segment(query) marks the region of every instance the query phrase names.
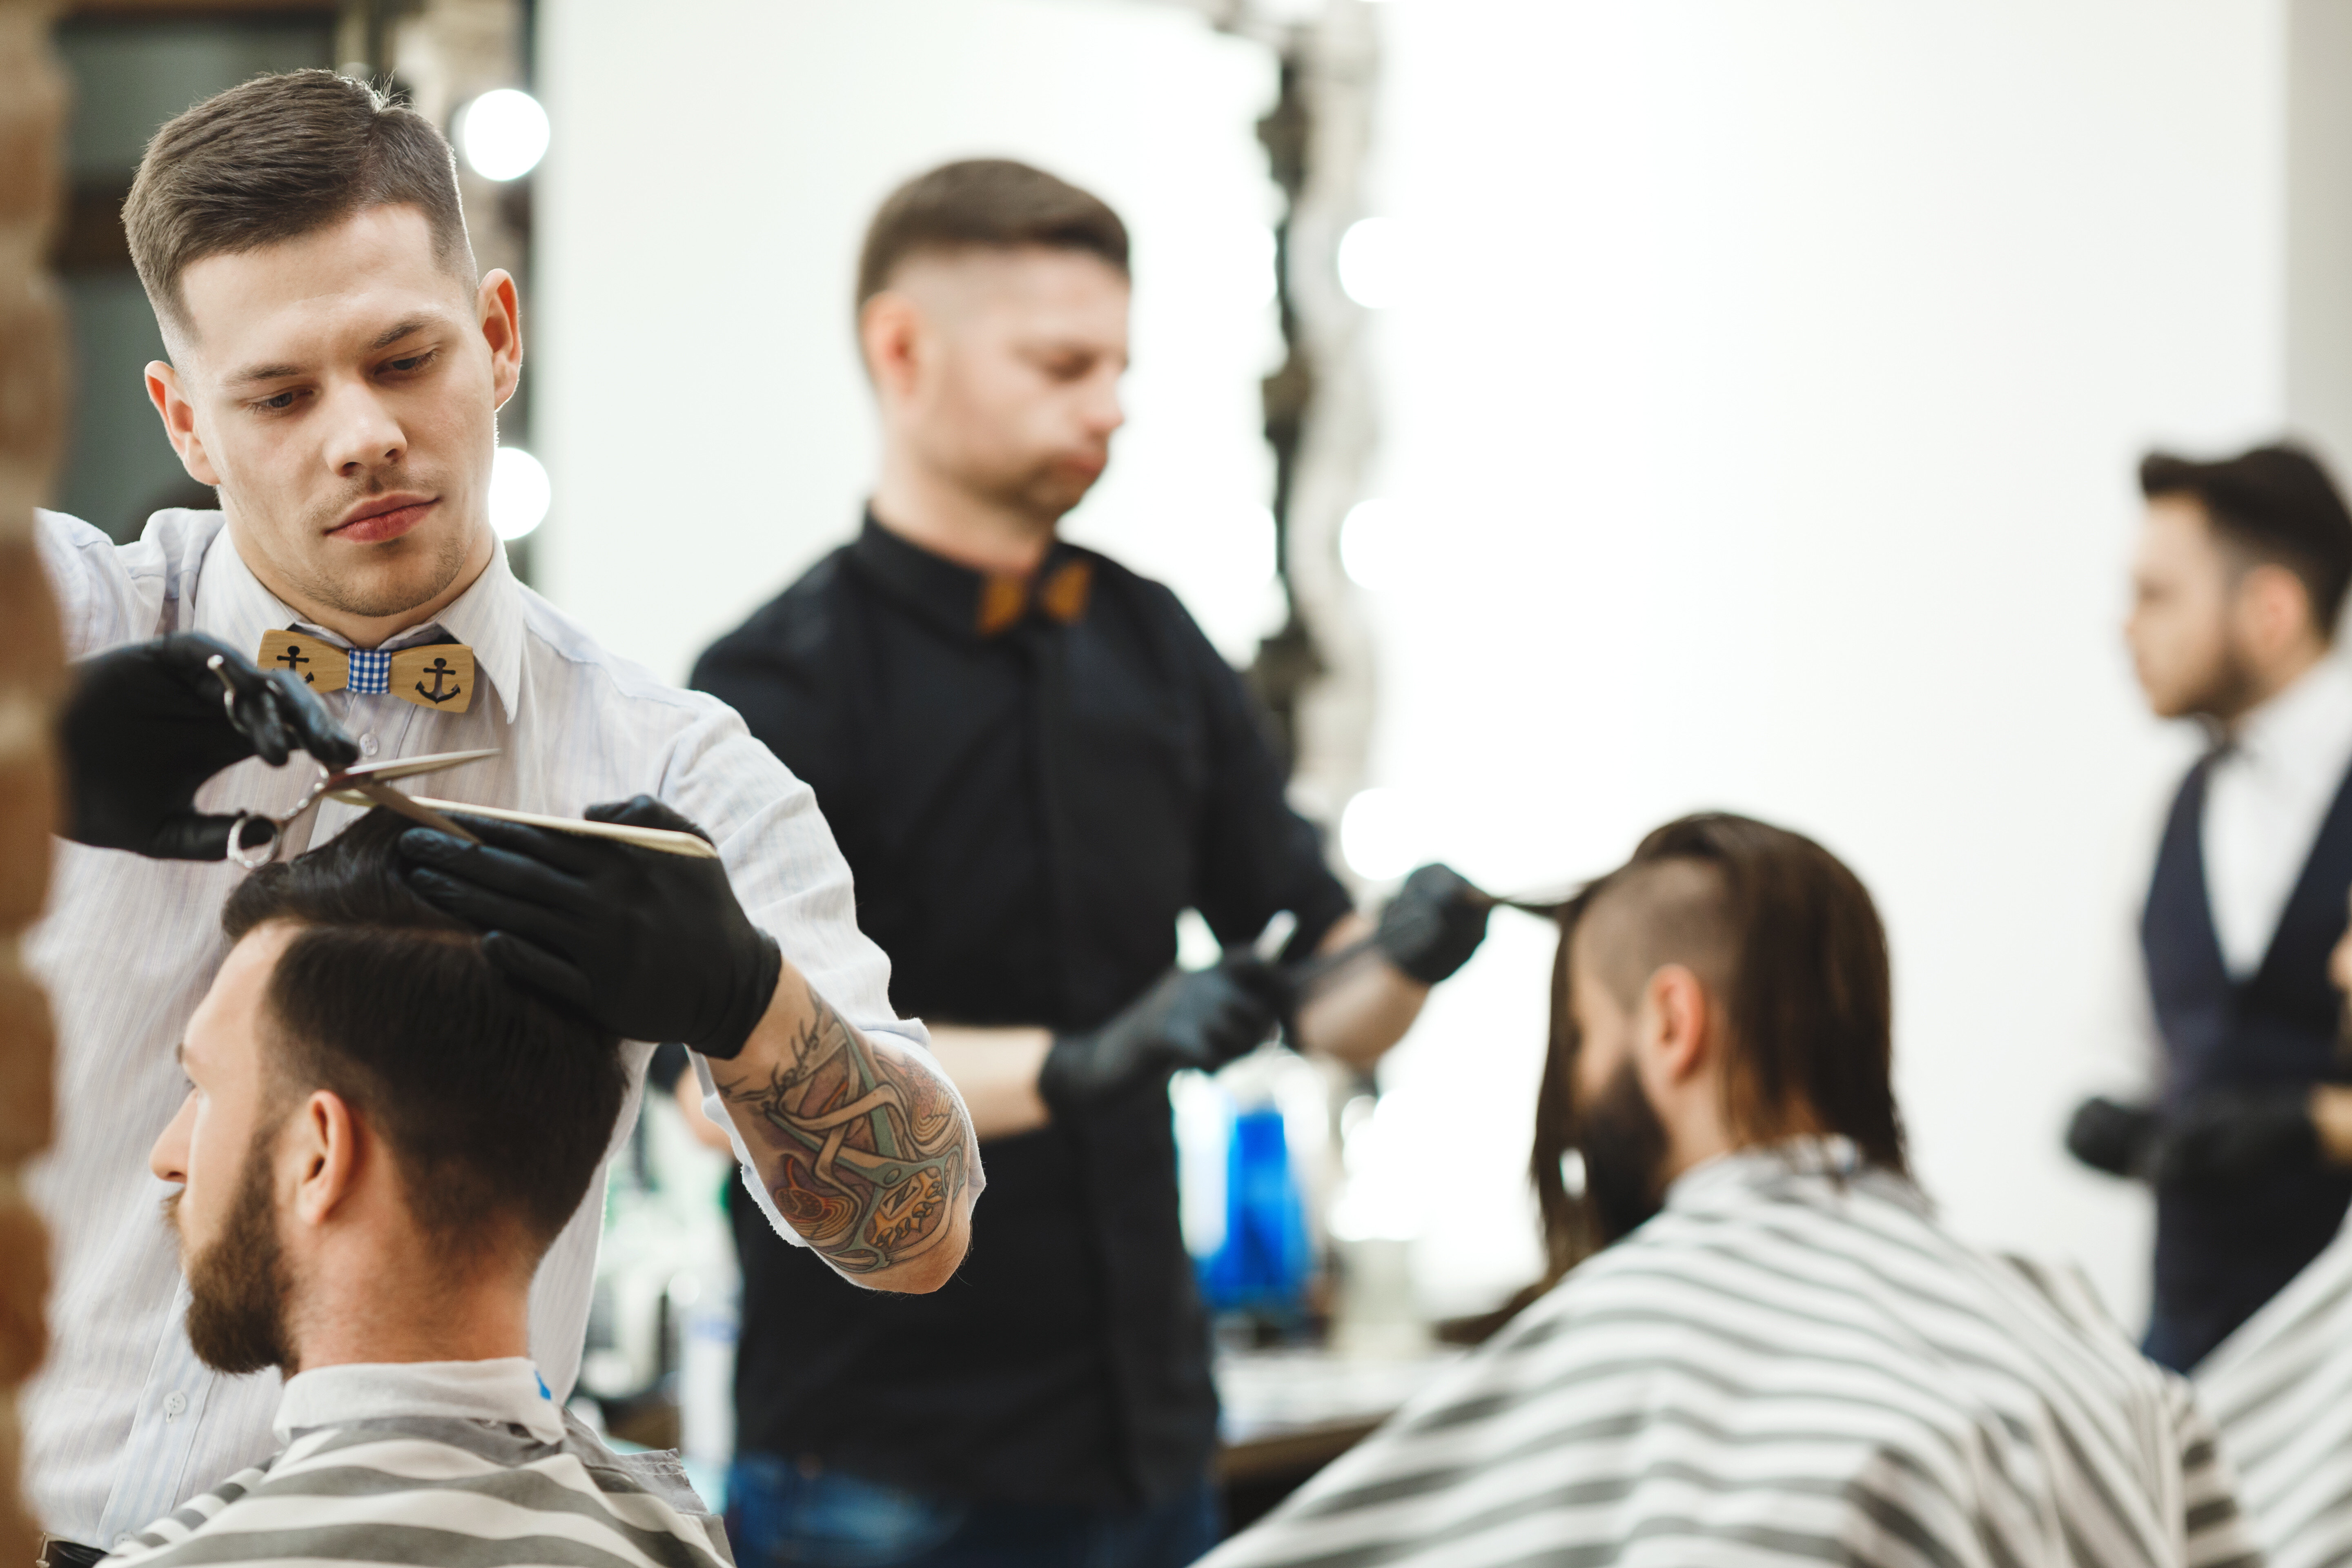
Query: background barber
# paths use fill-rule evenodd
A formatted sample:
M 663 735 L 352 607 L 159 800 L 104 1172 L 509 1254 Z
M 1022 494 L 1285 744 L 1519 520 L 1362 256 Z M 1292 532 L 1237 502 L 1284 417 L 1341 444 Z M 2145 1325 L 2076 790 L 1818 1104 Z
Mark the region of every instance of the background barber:
M 1231 953 L 1244 953 L 1278 910 L 1297 917 L 1284 959 L 1331 952 L 1370 932 L 1323 862 L 1317 833 L 1284 804 L 1284 780 L 1242 686 L 1168 590 L 1055 535 L 1106 465 L 1128 353 L 1128 234 L 1100 200 L 1032 167 L 986 160 L 942 166 L 899 189 L 873 219 L 858 269 L 858 333 L 882 416 L 883 458 L 862 532 L 703 656 L 693 683 L 725 699 L 815 790 L 856 874 L 861 924 L 893 959 L 893 1005 L 923 1016 L 985 1142 L 991 1182 L 970 1261 L 950 1289 L 922 1302 L 876 1303 L 808 1267 L 738 1213 L 746 1290 L 730 1525 L 745 1561 L 1181 1564 L 1215 1539 L 1209 1464 L 1216 1425 L 1204 1314 L 1181 1241 L 1166 1079 L 1175 1067 L 1214 1068 L 1265 1038 L 1286 1000 L 1265 967 L 1242 956 L 1189 976 L 1172 973 L 1177 915 L 1197 908 Z M 1368 1068 L 1484 936 L 1486 904 L 1443 868 L 1424 868 L 1381 920 L 1381 947 L 1304 1002 L 1297 1037 Z M 784 1321 L 830 1354 L 770 1353 L 769 1328 Z
M 2335 1236 L 2352 1200 L 2352 1173 L 2328 1153 L 2315 1109 L 2338 1106 L 2348 1063 L 2337 1049 L 2338 1001 L 2327 975 L 2328 954 L 2345 931 L 2352 868 L 2352 671 L 2334 650 L 2335 630 L 2352 573 L 2352 516 L 2319 464 L 2300 450 L 2273 446 L 2212 463 L 2152 454 L 2140 468 L 2147 510 L 2134 575 L 2135 605 L 2126 628 L 2137 677 L 2158 716 L 2200 720 L 2212 742 L 2179 787 L 2158 845 L 2140 924 L 2155 1097 L 2147 1102 L 2091 1100 L 2075 1113 L 2068 1145 L 2086 1163 L 2154 1183 L 2158 1214 L 2153 1308 L 2146 1348 L 2152 1359 L 2187 1372 L 2298 1273 Z

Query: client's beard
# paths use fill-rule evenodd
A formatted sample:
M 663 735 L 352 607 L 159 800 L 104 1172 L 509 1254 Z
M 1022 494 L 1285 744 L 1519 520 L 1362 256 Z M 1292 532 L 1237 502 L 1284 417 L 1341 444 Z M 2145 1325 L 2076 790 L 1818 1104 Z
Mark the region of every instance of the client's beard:
M 1616 1242 L 1654 1216 L 1663 1206 L 1660 1178 L 1668 1142 L 1665 1130 L 1644 1094 L 1632 1059 L 1624 1060 L 1592 1103 L 1578 1107 L 1570 1128 L 1570 1141 L 1583 1157 L 1586 1199 L 1603 1246 Z
M 199 1360 L 220 1373 L 237 1374 L 293 1364 L 285 1320 L 288 1276 L 270 1193 L 271 1173 L 267 1149 L 273 1141 L 257 1132 L 239 1174 L 237 1190 L 220 1235 L 208 1246 L 186 1258 L 185 1272 L 191 1293 L 185 1325 L 190 1344 Z M 178 1230 L 180 1193 L 165 1202 L 166 1219 Z

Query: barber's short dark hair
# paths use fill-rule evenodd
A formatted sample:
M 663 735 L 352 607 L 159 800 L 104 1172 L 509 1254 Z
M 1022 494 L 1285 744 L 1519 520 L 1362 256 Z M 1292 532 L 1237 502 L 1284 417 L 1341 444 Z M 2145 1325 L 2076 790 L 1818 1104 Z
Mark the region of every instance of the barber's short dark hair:
M 258 77 L 197 104 L 166 123 L 148 143 L 122 214 L 134 265 L 158 317 L 178 326 L 187 323 L 180 277 L 196 260 L 294 239 L 341 222 L 366 206 L 415 205 L 427 219 L 437 259 L 470 281 L 474 269 L 450 146 L 430 121 L 363 83 L 320 68 Z
M 1706 812 L 1666 824 L 1645 837 L 1627 863 L 1559 908 L 1560 936 L 1552 978 L 1550 1041 L 1538 1096 L 1530 1172 L 1545 1228 L 1549 1280 L 1554 1280 L 1592 1249 L 1597 1234 L 1581 1199 L 1568 1194 L 1560 1169 L 1576 1120 L 1572 1066 L 1582 1042 L 1570 1002 L 1570 949 L 1583 922 L 1631 922 L 1637 930 L 1606 932 L 1612 952 L 1639 954 L 1637 964 L 1687 963 L 1717 994 L 1727 1026 L 1732 1122 L 1741 1135 L 1768 1141 L 1807 1122 L 1851 1140 L 1864 1163 L 1900 1173 L 1908 1169 L 1906 1139 L 1892 1084 L 1891 971 L 1885 929 L 1865 886 L 1836 856 L 1804 836 L 1744 816 Z M 1621 977 L 1603 973 L 1593 977 L 1622 991 Z
M 2150 452 L 2140 464 L 2139 481 L 2145 498 L 2188 496 L 2200 503 L 2218 539 L 2253 562 L 2280 566 L 2293 573 L 2305 586 L 2317 634 L 2331 643 L 2348 585 L 2352 585 L 2352 515 L 2322 464 L 2302 448 L 2283 444 L 2262 447 L 2219 461 L 2197 461 L 2162 451 Z
M 278 960 L 266 993 L 263 1033 L 274 1058 L 266 1068 L 280 1102 L 324 1088 L 339 1094 L 394 1152 L 417 1223 L 458 1256 L 475 1256 L 522 1239 L 535 1259 L 579 1208 L 610 1142 L 627 1088 L 617 1040 L 510 983 L 486 957 L 478 933 L 415 895 L 400 879 L 394 842 L 405 819 L 378 808 L 321 847 L 253 873 L 228 898 L 222 922 L 233 942 L 269 921 L 299 927 Z
M 1108 205 L 1091 194 L 1033 166 L 1006 159 L 975 159 L 947 163 L 905 183 L 885 200 L 869 226 L 861 252 L 856 301 L 858 308 L 887 287 L 899 266 L 916 256 L 973 248 L 1006 249 L 1035 247 L 1092 253 L 1124 274 L 1129 269 L 1129 243 L 1125 225 Z

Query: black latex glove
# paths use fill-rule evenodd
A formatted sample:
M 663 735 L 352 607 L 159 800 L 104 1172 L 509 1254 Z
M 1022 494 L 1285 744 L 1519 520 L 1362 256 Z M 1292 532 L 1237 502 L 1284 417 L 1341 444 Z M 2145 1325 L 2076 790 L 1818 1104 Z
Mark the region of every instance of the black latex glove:
M 736 1057 L 770 1005 L 782 969 L 779 945 L 745 916 L 720 862 L 452 812 L 451 816 L 484 840 L 478 848 L 425 827 L 410 828 L 398 839 L 408 884 L 429 901 L 485 931 L 484 952 L 507 974 L 623 1038 L 681 1042 L 712 1058 Z M 589 819 L 709 835 L 661 803 L 642 794 L 626 803 L 589 807 Z
M 2102 1097 L 2085 1100 L 2074 1111 L 2065 1135 L 2065 1147 L 2081 1163 L 2119 1177 L 2142 1175 L 2158 1128 L 2158 1118 L 2150 1108 L 2126 1105 Z
M 2321 1153 L 2317 1130 L 2310 1115 L 2307 1086 L 2268 1089 L 2216 1092 L 2194 1102 L 2159 1126 L 2149 1159 L 2149 1177 L 2158 1187 L 2188 1192 L 2225 1192 L 2241 1189 L 2270 1177 L 2316 1169 Z
M 1447 866 L 1432 863 L 1413 870 L 1381 914 L 1373 940 L 1397 970 L 1422 984 L 1433 985 L 1452 976 L 1471 957 L 1486 935 L 1494 900 Z
M 1039 1072 L 1039 1092 L 1058 1116 L 1083 1113 L 1139 1085 L 1161 1083 L 1179 1068 L 1213 1070 L 1255 1047 L 1272 1035 L 1280 1014 L 1280 986 L 1268 967 L 1252 957 L 1233 956 L 1213 968 L 1193 972 L 1171 971 L 1140 998 L 1095 1031 L 1057 1035 Z
M 349 765 L 360 756 L 357 746 L 305 685 L 289 671 L 265 672 L 226 645 L 199 634 L 181 633 L 99 654 L 72 666 L 74 684 L 58 725 L 68 800 L 68 837 L 80 843 L 165 859 L 219 860 L 226 855 L 236 816 L 198 813 L 194 799 L 197 788 L 222 769 L 256 755 L 276 767 L 298 750 L 330 766 Z M 247 848 L 266 843 L 275 828 L 255 818 L 247 828 Z M 217 655 L 236 695 L 233 705 L 207 661 Z

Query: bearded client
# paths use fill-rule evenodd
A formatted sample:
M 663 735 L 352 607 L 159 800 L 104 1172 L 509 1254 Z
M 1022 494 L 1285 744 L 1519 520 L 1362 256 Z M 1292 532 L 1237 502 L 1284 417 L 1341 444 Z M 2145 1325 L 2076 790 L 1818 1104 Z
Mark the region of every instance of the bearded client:
M 1557 1276 L 1489 1342 L 1261 1522 L 1210 1556 L 1205 1568 L 1568 1563 L 1856 1565 L 2070 1563 L 2084 1568 L 2210 1568 L 2254 1562 L 2226 1466 L 2187 1384 L 2139 1356 L 2078 1284 L 1976 1251 L 1946 1230 L 1910 1175 L 1892 1079 L 1890 965 L 1885 932 L 1868 893 L 1849 869 L 1812 840 L 1749 819 L 1711 814 L 1666 825 L 1565 911 L 1531 1163 Z M 1570 1153 L 1580 1156 L 1580 1192 L 1562 1178 Z

